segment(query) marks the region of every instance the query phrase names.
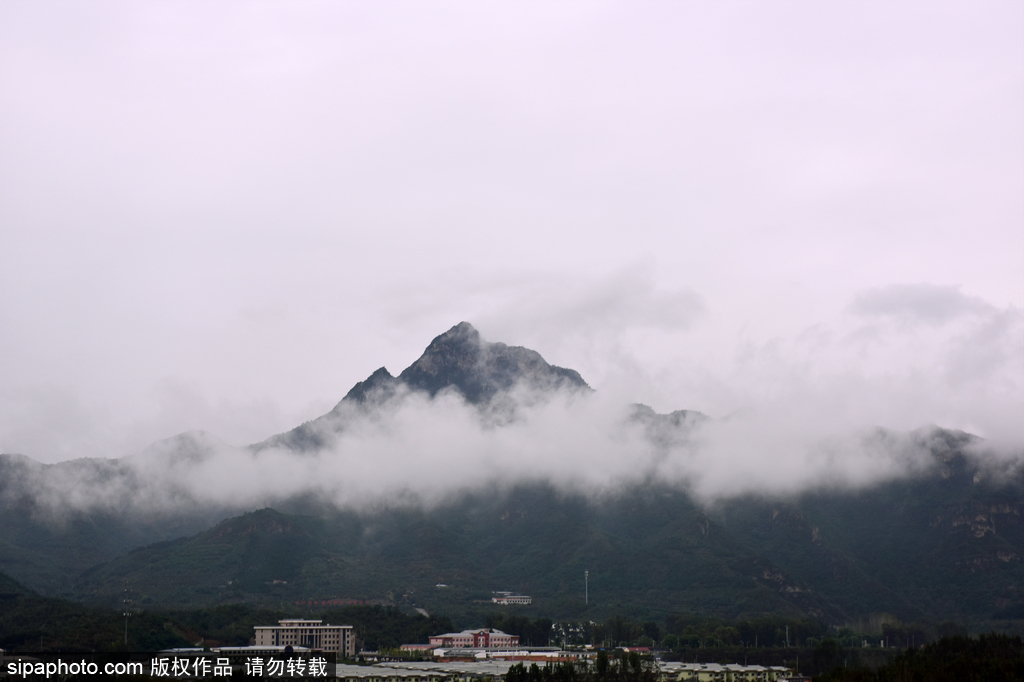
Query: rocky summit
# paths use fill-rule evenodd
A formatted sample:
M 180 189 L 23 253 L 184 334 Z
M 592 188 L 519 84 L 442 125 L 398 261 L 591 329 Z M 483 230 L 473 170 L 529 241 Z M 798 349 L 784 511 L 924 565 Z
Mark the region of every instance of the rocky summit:
M 401 373 L 398 379 L 412 389 L 425 391 L 432 396 L 447 388 L 456 389 L 470 403 L 486 402 L 502 391 L 510 390 L 519 383 L 535 390 L 572 389 L 590 390 L 588 386 L 577 371 L 551 365 L 536 351 L 522 347 L 484 341 L 477 330 L 468 322 L 461 322 L 433 340 L 418 360 Z
M 433 339 L 421 356 L 396 378 L 382 366 L 365 380 L 356 384 L 341 401 L 378 402 L 391 397 L 400 385 L 414 391 L 424 391 L 432 397 L 446 389 L 457 391 L 470 403 L 478 404 L 488 402 L 498 394 L 520 385 L 532 390 L 591 390 L 577 371 L 551 365 L 536 351 L 522 347 L 484 341 L 477 330 L 468 322 L 462 322 Z
M 257 450 L 269 447 L 282 447 L 299 451 L 315 450 L 329 445 L 333 434 L 344 428 L 344 414 L 354 405 L 368 406 L 384 403 L 402 389 L 426 393 L 432 398 L 442 391 L 455 391 L 471 404 L 484 406 L 500 395 L 519 387 L 538 393 L 564 390 L 588 392 L 592 390 L 577 371 L 549 364 L 538 352 L 523 347 L 485 341 L 469 322 L 462 322 L 434 338 L 420 357 L 396 378 L 384 367 L 377 369 L 366 379 L 357 383 L 329 413 L 253 446 Z

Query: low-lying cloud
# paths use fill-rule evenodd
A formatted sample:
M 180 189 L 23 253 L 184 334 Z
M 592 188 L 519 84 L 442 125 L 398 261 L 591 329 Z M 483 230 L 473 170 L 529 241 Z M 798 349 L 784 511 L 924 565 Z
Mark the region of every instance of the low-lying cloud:
M 982 299 L 962 293 L 959 286 L 944 286 L 925 283 L 917 284 L 894 284 L 884 287 L 867 290 L 858 294 L 850 306 L 851 313 L 866 316 L 882 316 L 898 318 L 913 322 L 922 322 L 930 324 L 942 324 L 965 315 L 990 313 L 994 308 Z
M 893 285 L 856 294 L 844 317 L 812 326 L 792 338 L 740 341 L 733 352 L 682 357 L 674 371 L 686 380 L 662 382 L 662 395 L 673 395 L 671 407 L 707 411 L 659 415 L 634 403 L 656 382 L 628 362 L 630 381 L 598 383 L 597 390 L 540 391 L 522 385 L 496 396 L 484 406 L 469 404 L 453 389 L 431 396 L 406 389 L 363 403 L 344 401 L 328 414 L 302 426 L 302 439 L 272 438 L 256 446 L 236 446 L 195 430 L 154 444 L 139 454 L 121 459 L 81 459 L 44 466 L 26 458 L 8 457 L 0 502 L 29 495 L 47 510 L 91 509 L 160 511 L 190 508 L 252 509 L 302 497 L 327 504 L 358 507 L 409 501 L 434 504 L 468 488 L 543 480 L 565 489 L 589 493 L 610 493 L 627 484 L 655 482 L 683 487 L 703 502 L 743 494 L 790 495 L 814 488 L 858 488 L 896 477 L 916 475 L 936 465 L 935 425 L 978 435 L 970 449 L 992 472 L 1024 462 L 1024 438 L 1019 417 L 1024 407 L 1024 315 L 1015 307 L 998 308 L 949 286 Z M 651 334 L 649 345 L 671 343 L 675 337 Z M 701 306 L 681 294 L 681 306 Z
M 601 394 L 582 391 L 539 395 L 524 390 L 509 392 L 487 409 L 468 404 L 454 391 L 435 396 L 404 391 L 378 405 L 345 404 L 329 416 L 306 426 L 321 433 L 325 447 L 299 451 L 285 447 L 235 447 L 199 431 L 158 442 L 139 455 L 119 460 L 78 460 L 44 467 L 22 459 L 21 491 L 33 491 L 38 503 L 52 512 L 85 509 L 167 511 L 206 507 L 246 509 L 279 504 L 297 496 L 343 507 L 357 507 L 410 502 L 436 504 L 463 490 L 496 484 L 500 487 L 544 479 L 565 490 L 590 494 L 613 493 L 623 486 L 655 482 L 683 487 L 703 502 L 743 494 L 788 495 L 812 488 L 854 488 L 901 476 L 915 475 L 937 464 L 929 444 L 930 432 L 898 433 L 878 429 L 837 431 L 836 425 L 803 410 L 753 409 L 715 420 L 698 413 L 663 415 Z

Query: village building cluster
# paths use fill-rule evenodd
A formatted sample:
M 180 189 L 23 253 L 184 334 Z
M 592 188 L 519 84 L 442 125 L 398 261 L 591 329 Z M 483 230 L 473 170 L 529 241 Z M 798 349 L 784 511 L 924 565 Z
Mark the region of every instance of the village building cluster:
M 381 660 L 369 665 L 338 664 L 334 672 L 338 679 L 350 682 L 501 682 L 512 665 L 528 662 L 541 665 L 588 660 L 598 656 L 595 649 L 567 650 L 556 647 L 521 647 L 519 637 L 493 628 L 480 628 L 430 636 L 428 644 L 407 644 L 400 647 L 406 652 L 421 652 L 433 660 L 400 662 Z M 213 649 L 214 653 L 229 656 L 234 663 L 255 656 L 279 656 L 287 652 L 306 654 L 333 652 L 350 659 L 358 654 L 352 626 L 324 624 L 321 620 L 282 619 L 276 626 L 255 626 L 254 644 L 247 647 L 225 647 Z M 792 680 L 805 680 L 786 667 L 732 664 L 664 662 L 658 661 L 658 682 L 788 682 Z M 166 653 L 201 653 L 201 649 L 191 650 L 174 650 Z M 651 653 L 645 648 L 632 648 L 627 650 Z

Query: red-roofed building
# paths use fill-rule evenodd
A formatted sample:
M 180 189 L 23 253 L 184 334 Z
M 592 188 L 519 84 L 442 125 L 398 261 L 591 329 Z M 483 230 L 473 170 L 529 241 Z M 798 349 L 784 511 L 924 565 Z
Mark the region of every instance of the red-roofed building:
M 499 630 L 484 628 L 480 629 L 467 630 L 457 633 L 448 633 L 429 637 L 430 647 L 445 648 L 503 648 L 519 646 L 519 637 L 515 635 L 510 635 Z

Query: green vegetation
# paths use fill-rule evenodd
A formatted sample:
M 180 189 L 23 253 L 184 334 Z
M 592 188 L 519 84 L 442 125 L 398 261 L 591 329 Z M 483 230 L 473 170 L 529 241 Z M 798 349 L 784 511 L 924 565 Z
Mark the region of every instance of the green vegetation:
M 939 432 L 935 437 L 936 471 L 916 478 L 890 481 L 856 492 L 814 491 L 792 500 L 735 499 L 720 507 L 715 518 L 739 540 L 782 568 L 801 586 L 827 596 L 843 616 L 837 621 L 849 621 L 869 613 L 887 613 L 905 621 L 952 618 L 976 622 L 978 631 L 993 627 L 995 619 L 1012 619 L 1024 609 L 1024 486 L 1019 471 L 1015 479 L 993 480 L 963 450 L 970 438 L 959 432 Z
M 315 616 L 345 602 L 447 614 L 456 630 L 485 624 L 522 631 L 525 641 L 540 642 L 544 637 L 522 625 L 540 620 L 605 624 L 618 615 L 635 623 L 656 623 L 647 639 L 658 642 L 661 627 L 679 643 L 712 642 L 727 648 L 752 639 L 781 646 L 779 627 L 754 624 L 781 619 L 791 623 L 790 644 L 849 628 L 896 646 L 912 646 L 935 636 L 1000 631 L 1020 635 L 1024 625 L 1024 469 L 997 481 L 967 454 L 967 435 L 940 431 L 934 445 L 935 467 L 915 477 L 857 490 L 820 491 L 789 499 L 736 498 L 702 508 L 683 489 L 642 484 L 600 497 L 566 492 L 544 482 L 467 491 L 435 506 L 400 505 L 363 511 L 328 509 L 305 515 L 264 509 L 229 518 L 196 534 L 138 546 L 141 538 L 189 532 L 199 518 L 130 520 L 110 514 L 73 514 L 53 524 L 27 501 L 0 510 L 0 564 L 26 588 L 60 585 L 43 593 L 117 609 L 127 586 L 136 608 L 170 611 L 227 606 Z M 500 589 L 532 595 L 533 604 L 495 607 L 490 598 Z M 690 633 L 673 620 L 681 615 L 717 624 L 712 632 Z M 290 501 L 294 508 L 314 509 L 314 501 Z M 588 596 L 584 596 L 584 572 L 589 571 Z M 383 647 L 395 640 L 374 635 Z M 942 621 L 952 629 L 938 634 Z
M 125 645 L 125 618 L 118 612 L 111 609 L 85 606 L 63 600 L 34 596 L 0 597 L 0 647 L 8 652 L 29 651 L 120 651 L 128 650 L 151 651 L 174 647 L 191 646 L 190 642 L 179 634 L 164 614 L 145 612 L 130 616 L 128 626 L 128 641 Z
M 10 651 L 153 651 L 177 647 L 245 646 L 251 642 L 254 625 L 275 625 L 281 618 L 296 617 L 295 612 L 257 609 L 241 605 L 230 605 L 188 610 L 138 610 L 125 621 L 122 611 L 27 594 L 0 594 L 0 648 Z M 404 643 L 426 642 L 429 635 L 452 630 L 449 619 L 402 613 L 399 609 L 374 606 L 354 606 L 324 612 L 316 617 L 330 623 L 352 625 L 362 646 L 369 649 L 394 648 Z
M 497 629 L 513 635 L 519 636 L 521 646 L 550 646 L 554 631 L 552 621 L 547 618 L 540 618 L 531 621 L 528 617 L 497 612 L 489 615 L 485 622 L 485 627 Z
M 890 663 L 875 670 L 861 666 L 844 664 L 833 650 L 822 648 L 820 663 L 817 649 L 815 663 L 824 672 L 814 679 L 826 682 L 1017 682 L 1024 679 L 1024 641 L 1019 637 L 993 633 L 974 638 L 960 636 L 944 638 L 920 648 L 910 648 L 901 653 Z
M 127 581 L 142 606 L 163 608 L 233 604 L 275 609 L 346 599 L 450 614 L 457 628 L 478 625 L 490 615 L 492 591 L 512 589 L 533 596 L 533 604 L 502 607 L 509 617 L 604 621 L 616 614 L 657 622 L 679 611 L 728 620 L 801 618 L 838 626 L 874 621 L 865 631 L 880 632 L 882 623 L 957 620 L 975 631 L 1023 627 L 1024 529 L 1018 514 L 1024 511 L 1024 495 L 1012 501 L 1013 486 L 980 492 L 964 467 L 958 475 L 887 484 L 865 492 L 807 496 L 788 502 L 745 499 L 720 504 L 711 515 L 698 507 L 682 491 L 655 487 L 636 488 L 602 501 L 564 494 L 545 484 L 475 493 L 436 508 L 402 507 L 361 514 L 346 510 L 307 517 L 265 509 L 229 519 L 196 536 L 146 546 L 85 571 L 74 584 L 75 597 L 116 605 Z M 583 600 L 583 570 L 589 570 L 589 604 Z
M 397 649 L 403 644 L 412 643 L 427 643 L 430 635 L 448 632 L 453 629 L 451 621 L 446 617 L 412 615 L 404 613 L 397 608 L 376 606 L 353 606 L 321 612 L 317 617 L 334 624 L 352 625 L 363 648 L 370 650 Z

